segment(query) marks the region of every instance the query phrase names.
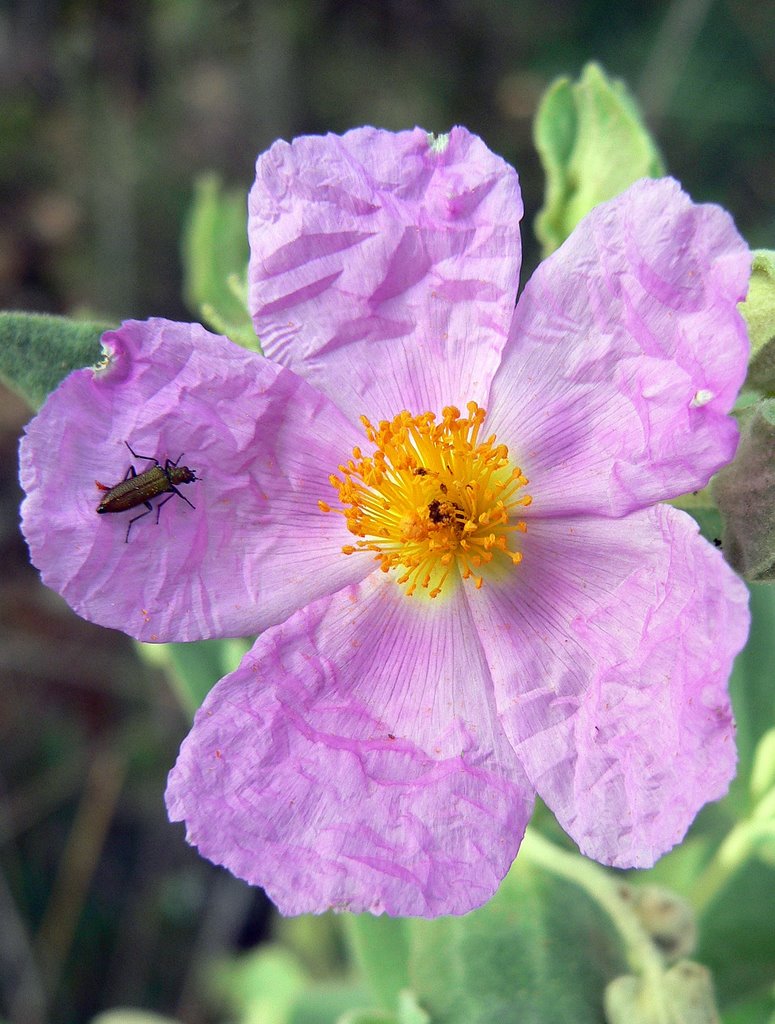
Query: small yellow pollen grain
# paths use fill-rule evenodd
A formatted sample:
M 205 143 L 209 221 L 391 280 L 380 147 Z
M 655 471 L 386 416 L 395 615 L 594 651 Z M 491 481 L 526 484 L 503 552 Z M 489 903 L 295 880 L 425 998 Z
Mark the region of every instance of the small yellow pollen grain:
M 521 469 L 510 464 L 507 445 L 498 444 L 494 434 L 482 441 L 479 435 L 487 413 L 473 400 L 466 405 L 468 415 L 464 417 L 456 406 L 443 407 L 440 421 L 432 411 L 413 416 L 405 409 L 391 420 L 381 420 L 376 428 L 365 415 L 360 417 L 367 438 L 375 450 L 365 456 L 360 446 L 353 447 L 352 457 L 337 467 L 341 476 L 332 474 L 328 477 L 342 507 L 336 509 L 322 499 L 317 506 L 324 512 L 334 511 L 342 515 L 349 530 L 358 540 L 341 548 L 344 554 L 370 550 L 384 573 L 397 570 L 396 579 L 409 597 L 420 591 L 436 599 L 454 579 L 472 580 L 479 591 L 495 565 L 511 568 L 522 562 L 522 552 L 511 548 L 515 535 L 527 533 L 527 522 L 515 519 L 516 510 L 531 505 L 530 495 L 519 493 L 528 482 Z

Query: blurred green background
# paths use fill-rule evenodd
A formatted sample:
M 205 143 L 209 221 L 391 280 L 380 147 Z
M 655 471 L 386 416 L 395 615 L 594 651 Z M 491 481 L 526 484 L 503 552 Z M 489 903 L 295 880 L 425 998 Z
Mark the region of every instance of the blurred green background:
M 562 0 L 410 0 L 242 2 L 235 0 L 105 0 L 98 2 L 28 0 L 0 5 L 0 308 L 97 315 L 108 320 L 156 315 L 189 320 L 181 292 L 180 237 L 196 176 L 215 169 L 228 185 L 248 190 L 256 155 L 278 137 L 346 129 L 361 124 L 440 131 L 462 122 L 519 169 L 525 196 L 525 261 L 528 271 L 538 259 L 530 224 L 543 199 L 543 179 L 531 138 L 533 114 L 544 89 L 559 74 L 577 75 L 589 59 L 626 80 L 641 104 L 670 169 L 696 200 L 716 200 L 729 208 L 751 246 L 775 246 L 775 6 L 758 0 L 680 0 L 639 4 Z M 262 896 L 200 860 L 164 818 L 163 783 L 188 723 L 163 673 L 140 661 L 127 638 L 84 624 L 38 582 L 17 529 L 16 439 L 30 412 L 12 394 L 0 397 L 0 1020 L 84 1022 L 101 1009 L 119 1004 L 152 1007 L 196 1024 L 219 1017 L 204 995 L 207 967 L 216 957 L 251 945 L 265 933 L 267 908 Z

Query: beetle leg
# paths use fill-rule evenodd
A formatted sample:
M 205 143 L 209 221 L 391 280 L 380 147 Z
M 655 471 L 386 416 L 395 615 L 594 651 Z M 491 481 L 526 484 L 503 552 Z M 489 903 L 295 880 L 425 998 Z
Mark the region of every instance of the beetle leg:
M 129 522 L 125 539 L 125 543 L 128 543 L 129 534 L 133 523 L 149 514 L 153 511 L 153 507 L 149 501 L 145 501 L 144 504 L 148 510 L 132 518 Z
M 136 471 L 133 465 L 130 465 L 123 479 L 125 481 L 132 478 L 136 477 L 137 475 Z
M 156 509 L 157 512 L 156 523 L 158 526 L 160 513 L 161 508 L 175 495 L 170 494 L 157 504 Z
M 134 451 L 127 441 L 124 441 L 125 444 L 129 450 L 133 457 L 142 459 L 147 461 L 151 461 L 158 465 L 159 465 L 158 459 L 154 457 L 140 455 Z
M 170 466 L 177 467 L 179 463 L 183 457 L 184 453 L 181 453 L 178 458 L 178 459 L 173 461 L 168 458 L 166 460 L 164 468 L 166 472 Z
M 184 500 L 192 509 L 196 508 L 185 495 L 180 492 L 175 486 L 171 486 L 172 492 Z M 167 498 L 162 504 L 166 503 L 169 498 Z

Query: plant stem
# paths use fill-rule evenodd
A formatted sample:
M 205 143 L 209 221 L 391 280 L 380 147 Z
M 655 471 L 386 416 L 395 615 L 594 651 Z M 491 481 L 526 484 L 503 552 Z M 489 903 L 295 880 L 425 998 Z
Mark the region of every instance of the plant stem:
M 650 990 L 650 1003 L 659 1015 L 656 1019 L 667 1024 L 672 1024 L 674 1017 L 664 995 L 664 960 L 634 911 L 632 900 L 622 895 L 622 885 L 597 864 L 578 855 L 564 851 L 532 829 L 528 829 L 520 849 L 520 857 L 525 857 L 537 866 L 572 881 L 587 892 L 607 915 L 616 929 L 625 947 L 628 962 L 634 971 L 642 980 L 644 987 Z

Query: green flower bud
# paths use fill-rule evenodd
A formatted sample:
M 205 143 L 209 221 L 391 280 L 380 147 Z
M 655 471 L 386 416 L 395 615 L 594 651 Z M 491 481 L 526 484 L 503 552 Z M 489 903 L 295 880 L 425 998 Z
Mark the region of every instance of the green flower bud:
M 672 963 L 692 952 L 695 948 L 697 936 L 694 913 L 689 904 L 672 891 L 660 885 L 650 884 L 632 888 L 633 908 L 643 926 L 668 963 Z
M 667 1020 L 690 1024 L 720 1024 L 720 1017 L 716 1006 L 710 972 L 702 965 L 683 959 L 663 975 L 658 983 L 628 975 L 617 978 L 607 986 L 604 998 L 605 1017 L 608 1024 L 663 1024 Z

